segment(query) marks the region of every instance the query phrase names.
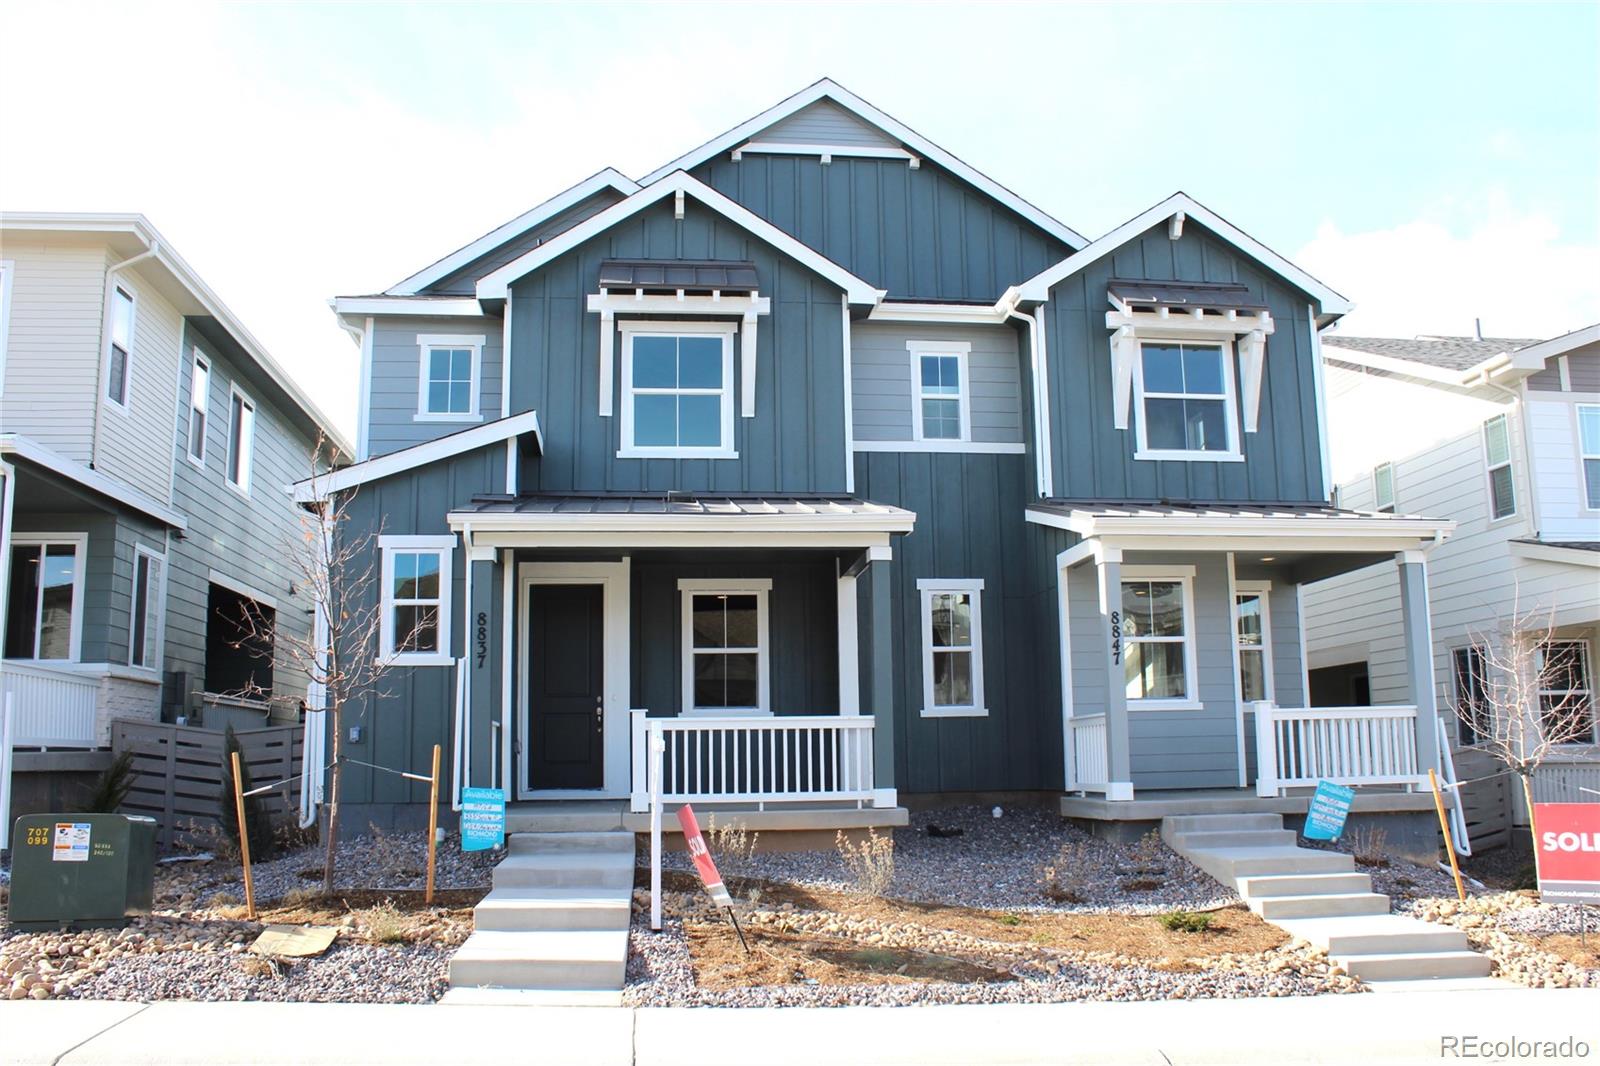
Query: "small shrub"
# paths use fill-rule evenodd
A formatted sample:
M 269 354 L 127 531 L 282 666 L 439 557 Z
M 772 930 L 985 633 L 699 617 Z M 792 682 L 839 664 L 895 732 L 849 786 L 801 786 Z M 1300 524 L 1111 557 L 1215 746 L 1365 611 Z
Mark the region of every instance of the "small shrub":
M 111 763 L 98 777 L 82 809 L 84 813 L 115 813 L 126 799 L 134 784 L 134 776 L 131 765 L 134 751 L 128 750 L 117 755 Z
M 1022 919 L 1019 915 L 1007 913 L 1002 915 L 997 919 L 1000 924 L 1013 927 L 1018 926 L 1022 923 Z
M 408 942 L 413 938 L 405 918 L 390 899 L 384 902 L 359 912 L 359 920 L 369 936 L 377 943 L 388 944 Z
M 1390 861 L 1386 853 L 1387 837 L 1386 832 L 1380 827 L 1367 824 L 1363 824 L 1355 826 L 1349 836 L 1350 849 L 1356 863 L 1362 867 L 1381 868 L 1389 866 Z
M 880 837 L 875 829 L 869 829 L 867 838 L 854 843 L 842 830 L 836 834 L 836 846 L 858 894 L 873 897 L 881 896 L 890 888 L 894 875 L 894 841 L 891 833 Z
M 1130 850 L 1129 857 L 1131 868 L 1130 872 L 1147 875 L 1159 875 L 1167 873 L 1167 857 L 1169 853 L 1157 830 L 1152 829 L 1135 842 Z
M 1071 904 L 1083 903 L 1089 898 L 1087 870 L 1092 867 L 1092 860 L 1085 845 L 1075 841 L 1068 841 L 1061 846 L 1054 861 L 1043 866 L 1039 871 L 1038 878 L 1042 895 L 1051 902 Z
M 1185 911 L 1175 911 L 1160 915 L 1158 919 L 1163 927 L 1170 931 L 1190 933 L 1198 933 L 1206 931 L 1212 923 L 1214 917 L 1208 913 Z
M 714 813 L 708 823 L 708 847 L 725 879 L 737 878 L 743 881 L 752 877 L 754 870 L 754 858 L 760 833 L 749 833 L 742 821 L 719 826 Z

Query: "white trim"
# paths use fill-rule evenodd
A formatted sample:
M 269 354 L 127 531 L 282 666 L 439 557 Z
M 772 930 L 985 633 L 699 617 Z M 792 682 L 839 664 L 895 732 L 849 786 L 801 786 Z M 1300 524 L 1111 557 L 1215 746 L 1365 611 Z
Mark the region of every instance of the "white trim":
M 709 716 L 716 717 L 767 716 L 772 715 L 770 695 L 770 669 L 771 649 L 769 619 L 769 598 L 773 582 L 766 578 L 752 579 L 747 578 L 715 579 L 679 579 L 677 585 L 680 601 L 681 639 L 680 643 L 681 717 Z M 710 649 L 696 649 L 693 642 L 693 598 L 701 595 L 755 595 L 757 602 L 757 644 L 753 647 L 733 647 Z M 699 654 L 748 654 L 753 652 L 757 658 L 757 704 L 749 707 L 696 706 L 694 699 L 694 655 Z
M 68 655 L 66 659 L 40 659 L 31 657 L 26 661 L 49 663 L 76 663 L 81 661 L 82 649 L 82 633 L 85 610 L 85 591 L 88 556 L 89 534 L 83 532 L 18 531 L 12 528 L 8 549 L 13 549 L 18 546 L 41 546 L 41 566 L 49 545 L 70 545 L 74 550 L 73 575 L 73 604 L 70 622 Z M 43 581 L 36 588 L 37 599 L 32 643 L 33 651 L 37 655 L 42 611 Z M 9 550 L 7 563 L 9 580 Z M 6 517 L 9 525 L 9 512 Z
M 829 165 L 834 156 L 848 157 L 894 159 L 906 161 L 912 169 L 919 169 L 921 159 L 902 148 L 875 146 L 812 144 L 749 141 L 732 150 L 731 159 L 737 163 L 744 154 L 820 155 L 822 165 Z
M 1182 697 L 1141 698 L 1124 697 L 1129 711 L 1154 710 L 1202 710 L 1198 686 L 1197 642 L 1198 635 L 1194 593 L 1195 567 L 1191 565 L 1171 565 L 1166 566 L 1124 566 L 1120 575 L 1120 583 L 1158 582 L 1179 584 L 1183 610 L 1183 632 L 1179 638 L 1128 635 L 1126 623 L 1122 627 L 1123 656 L 1126 661 L 1129 645 L 1149 643 L 1179 643 L 1183 646 L 1185 691 Z M 1117 590 L 1117 611 L 1124 611 L 1123 588 Z M 1108 684 L 1124 684 L 1122 678 L 1108 678 Z
M 858 717 L 860 713 L 860 687 L 858 600 L 857 576 L 840 574 L 837 579 L 837 654 L 839 693 L 839 714 L 844 717 Z
M 844 409 L 843 427 L 844 447 L 845 491 L 853 494 L 855 490 L 854 455 L 856 450 L 854 434 L 853 372 L 852 327 L 848 297 L 841 295 L 842 333 L 842 374 Z
M 1479 437 L 1484 466 L 1486 497 L 1486 515 L 1490 526 L 1516 518 L 1522 509 L 1519 505 L 1520 492 L 1516 483 L 1516 467 L 1513 439 L 1508 412 L 1501 412 L 1481 422 Z M 1496 514 L 1493 473 L 1503 466 L 1507 468 L 1510 476 L 1511 496 L 1511 510 L 1504 514 Z M 1498 463 L 1491 460 L 1489 449 L 1489 427 L 1497 421 L 1502 423 L 1505 437 L 1506 458 Z
M 253 475 L 256 420 L 258 416 L 258 408 L 252 397 L 241 389 L 236 382 L 230 382 L 224 474 L 224 481 L 231 489 L 249 498 Z M 239 480 L 234 480 L 235 452 L 235 398 L 240 401 L 239 420 L 248 422 L 248 436 L 241 430 L 238 435 L 239 455 Z M 249 414 L 249 419 L 242 418 L 247 407 Z
M 1067 549 L 1056 556 L 1056 568 L 1058 627 L 1058 647 L 1064 777 L 1063 790 L 1074 790 L 1077 780 L 1074 741 L 1070 724 L 1075 715 L 1071 662 L 1070 570 L 1072 565 L 1068 558 L 1074 549 Z
M 276 612 L 281 608 L 277 598 L 255 587 L 231 577 L 213 568 L 207 570 L 207 581 L 252 600 Z
M 14 277 L 16 269 L 14 259 L 0 259 L 0 396 L 4 395 L 11 307 Z
M 501 336 L 501 380 L 500 417 L 505 418 L 511 414 L 512 358 L 512 339 L 513 305 L 512 294 L 508 291 L 502 313 Z
M 612 189 L 626 196 L 638 191 L 639 185 L 614 169 L 608 167 L 532 208 L 517 217 L 442 258 L 386 290 L 387 294 L 396 296 L 413 295 L 540 224 L 606 189 Z
M 128 663 L 131 668 L 140 668 L 160 672 L 164 667 L 164 638 L 168 557 L 165 552 L 158 552 L 142 544 L 136 544 L 131 584 L 130 609 L 128 628 Z M 154 589 L 146 582 L 146 626 L 154 625 L 154 662 L 134 663 L 136 627 L 133 608 L 137 604 L 138 596 L 139 561 L 141 557 L 154 561 L 159 567 Z
M 369 316 L 365 319 L 360 338 L 360 352 L 358 414 L 356 453 L 355 457 L 358 462 L 365 461 L 370 455 L 370 412 L 375 335 L 375 319 Z
M 845 291 L 853 303 L 872 305 L 880 301 L 885 293 L 685 172 L 677 171 L 653 183 L 647 183 L 645 188 L 533 249 L 476 282 L 476 294 L 479 300 L 504 299 L 511 284 L 557 257 L 639 213 L 669 195 L 682 191 L 787 256 L 816 272 Z
M 1182 192 L 1178 192 L 1119 226 L 1074 254 L 1016 286 L 1015 291 L 1020 300 L 1048 301 L 1050 290 L 1063 280 L 1115 251 L 1140 234 L 1182 212 L 1268 269 L 1278 274 L 1316 299 L 1325 315 L 1345 315 L 1354 307 L 1346 298 Z
M 854 452 L 927 453 L 1012 454 L 1026 454 L 1027 447 L 1026 443 L 996 442 L 977 442 L 969 440 L 914 440 L 910 441 L 854 441 L 851 446 Z
M 1321 332 L 1317 326 L 1313 305 L 1308 303 L 1307 308 L 1315 399 L 1315 407 L 1318 424 L 1319 456 L 1322 492 L 1321 500 L 1332 500 L 1334 488 L 1332 477 L 1330 457 L 1329 428 L 1324 364 L 1322 354 Z
M 1035 309 L 1031 317 L 1035 330 L 1033 337 L 1037 344 L 1037 363 L 1036 394 L 1034 398 L 1039 425 L 1037 472 L 1040 480 L 1040 496 L 1046 499 L 1054 495 L 1053 470 L 1053 434 L 1051 406 L 1051 381 L 1049 371 L 1047 331 L 1042 305 Z
M 675 171 L 689 170 L 711 158 L 726 152 L 783 119 L 824 98 L 828 99 L 940 166 L 987 194 L 1070 247 L 1077 248 L 1087 244 L 1086 238 L 1058 221 L 830 79 L 824 78 L 768 109 L 641 178 L 641 185 L 648 186 Z
M 823 508 L 806 513 L 687 513 L 566 512 L 562 513 L 502 513 L 452 512 L 446 517 L 451 528 L 471 527 L 476 536 L 501 532 L 570 532 L 584 535 L 622 531 L 663 533 L 697 531 L 713 533 L 840 534 L 865 532 L 885 534 L 911 532 L 916 516 L 912 512 L 880 505 L 869 511 L 842 511 L 837 514 Z
M 1588 495 L 1588 478 L 1585 464 L 1588 460 L 1600 461 L 1600 446 L 1593 452 L 1585 450 L 1583 428 L 1583 416 L 1585 411 L 1592 411 L 1596 419 L 1600 421 L 1600 404 L 1583 402 L 1572 403 L 1575 442 L 1577 457 L 1578 492 L 1580 509 L 1586 512 L 1593 513 L 1600 510 L 1600 501 L 1591 500 Z
M 543 451 L 537 411 L 527 411 L 517 415 L 483 424 L 294 483 L 289 487 L 298 502 L 312 502 L 354 487 L 476 449 L 505 441 L 527 432 L 533 433 Z
M 725 550 L 731 546 L 743 548 L 882 549 L 887 549 L 893 533 L 877 530 L 776 530 L 745 527 L 731 531 L 707 526 L 698 529 L 681 525 L 667 530 L 639 530 L 635 528 L 611 526 L 543 530 L 519 528 L 515 522 L 486 522 L 481 514 L 468 513 L 453 515 L 452 529 L 471 528 L 476 542 L 496 548 L 566 548 L 627 551 L 651 548 L 700 548 Z
M 622 340 L 621 435 L 617 458 L 732 459 L 739 457 L 734 445 L 734 417 L 735 389 L 733 359 L 733 336 L 739 327 L 733 323 L 716 321 L 679 323 L 653 320 L 630 320 L 617 324 Z M 635 337 L 639 336 L 714 337 L 721 342 L 722 382 L 718 389 L 693 389 L 678 387 L 667 389 L 644 389 L 646 395 L 715 395 L 719 396 L 720 444 L 714 447 L 696 446 L 647 446 L 633 444 L 635 428 L 634 410 L 636 390 L 633 384 L 633 350 Z
M 1395 474 L 1395 465 L 1393 461 L 1386 461 L 1375 465 L 1372 469 L 1371 474 L 1374 509 L 1379 512 L 1393 513 L 1396 507 L 1397 488 Z M 1386 502 L 1381 487 L 1382 481 L 1380 473 L 1387 471 L 1388 481 L 1388 497 Z
M 1179 338 L 1156 338 L 1138 336 L 1132 376 L 1133 399 L 1138 414 L 1134 424 L 1136 443 L 1135 460 L 1198 462 L 1243 462 L 1241 446 L 1235 378 L 1235 355 L 1232 341 L 1219 338 L 1196 341 Z M 1147 397 L 1144 383 L 1143 350 L 1147 344 L 1168 347 L 1172 346 L 1216 349 L 1219 353 L 1224 389 L 1222 396 L 1208 393 L 1157 393 L 1154 398 L 1196 399 L 1205 402 L 1214 402 L 1220 399 L 1224 408 L 1226 450 L 1152 449 L 1147 442 Z
M 985 582 L 980 578 L 924 578 L 917 580 L 921 619 L 922 694 L 921 717 L 988 717 L 988 711 L 985 700 L 983 658 L 982 597 Z M 943 650 L 950 653 L 965 652 L 971 656 L 972 703 L 964 705 L 936 705 L 934 689 L 932 602 L 935 594 L 967 594 L 970 598 L 970 645 L 966 648 L 949 647 Z
M 603 787 L 593 790 L 563 790 L 533 789 L 531 779 L 531 720 L 529 644 L 524 631 L 512 651 L 513 566 L 505 565 L 505 671 L 502 720 L 507 760 L 511 758 L 513 721 L 518 735 L 516 766 L 508 768 L 506 782 L 514 781 L 516 798 L 623 798 L 631 793 L 630 652 L 631 602 L 630 561 L 626 556 L 620 562 L 523 562 L 515 566 L 515 616 L 525 631 L 535 585 L 600 585 L 603 590 L 604 675 L 602 715 L 603 735 Z M 513 663 L 516 675 L 517 704 L 514 713 L 510 707 Z
M 35 464 L 159 521 L 172 528 L 183 530 L 188 526 L 183 516 L 137 489 L 123 484 L 94 469 L 64 457 L 30 438 L 12 434 L 0 434 L 0 456 L 12 456 Z
M 138 319 L 138 298 L 136 290 L 132 284 L 119 281 L 109 276 L 110 291 L 108 295 L 104 350 L 104 371 L 101 384 L 101 397 L 115 410 L 125 415 L 131 414 L 135 356 L 135 342 Z M 110 396 L 112 349 L 118 347 L 114 335 L 118 294 L 126 296 L 129 306 L 127 343 L 125 348 L 122 396 L 118 399 Z
M 491 784 L 505 790 L 507 796 L 516 795 L 517 771 L 514 765 L 514 728 L 520 736 L 523 727 L 519 711 L 512 706 L 515 679 L 519 671 L 515 619 L 517 600 L 515 591 L 516 570 L 513 551 L 506 550 L 500 553 L 499 563 L 502 581 L 501 652 L 502 661 L 499 718 L 501 748 L 499 770 Z
M 418 382 L 418 406 L 412 420 L 419 422 L 444 422 L 481 421 L 480 404 L 482 383 L 481 378 L 482 353 L 487 339 L 484 334 L 417 334 L 416 341 L 419 351 Z M 469 396 L 469 409 L 465 412 L 434 412 L 429 407 L 429 396 L 431 380 L 431 353 L 436 348 L 451 350 L 470 349 Z
M 870 310 L 867 321 L 914 324 L 986 325 L 1002 325 L 1008 315 L 989 304 L 977 305 L 952 303 L 893 301 L 887 299 Z
M 959 436 L 953 440 L 957 443 L 971 441 L 971 429 L 970 342 L 908 339 L 905 344 L 910 362 L 912 397 L 912 420 L 913 440 L 919 442 L 927 440 L 947 442 L 952 438 L 926 438 L 922 402 L 927 399 L 950 400 L 950 396 L 943 394 L 926 395 L 923 390 L 921 371 L 922 359 L 926 356 L 938 357 L 951 356 L 956 359 L 958 371 L 958 408 Z
M 452 666 L 455 661 L 451 651 L 452 596 L 454 579 L 453 561 L 457 538 L 453 535 L 379 535 L 378 542 L 382 555 L 379 608 L 381 612 L 378 656 L 380 660 L 393 666 Z M 393 596 L 393 562 L 396 553 L 421 554 L 436 553 L 439 558 L 439 588 L 437 597 L 406 600 L 407 604 L 431 604 L 436 606 L 437 649 L 427 652 L 404 652 L 395 650 L 394 612 L 397 605 Z
M 1593 568 L 1600 568 L 1600 552 L 1551 544 L 1535 544 L 1513 539 L 1507 544 L 1512 555 L 1528 559 Z
M 1236 576 L 1236 564 L 1235 553 L 1229 551 L 1225 556 L 1228 591 L 1230 606 L 1229 614 L 1234 636 L 1233 676 L 1235 701 L 1236 757 L 1238 772 L 1238 787 L 1244 788 L 1248 786 L 1247 760 L 1245 742 L 1245 712 L 1242 677 L 1242 662 L 1238 641 L 1238 630 L 1240 617 L 1238 612 L 1239 586 Z
M 206 462 L 208 439 L 211 424 L 209 405 L 212 382 L 211 361 L 203 355 L 198 345 L 192 345 L 189 364 L 190 376 L 187 402 L 183 405 L 187 415 L 184 444 L 185 455 L 190 463 L 203 470 Z M 197 412 L 201 415 L 200 452 L 197 456 L 193 451 L 194 416 Z M 196 380 L 202 367 L 206 377 L 205 387 L 199 398 L 200 406 L 195 405 Z
M 395 316 L 427 318 L 450 317 L 485 318 L 485 312 L 476 299 L 470 296 L 445 298 L 421 296 L 339 296 L 330 301 L 335 314 L 341 317 L 384 316 Z
M 1262 642 L 1258 649 L 1262 652 L 1264 701 L 1276 704 L 1275 667 L 1275 655 L 1271 626 L 1271 581 L 1232 580 L 1232 608 L 1230 612 L 1234 628 L 1236 690 L 1242 710 L 1253 710 L 1253 701 L 1246 699 L 1242 690 L 1242 654 L 1257 649 L 1240 643 L 1238 629 L 1241 618 L 1238 608 L 1238 599 L 1242 596 L 1256 596 L 1260 598 Z
M 1414 517 L 1322 516 L 1313 517 L 1251 513 L 1215 514 L 1156 514 L 1100 515 L 1077 509 L 1069 516 L 1029 507 L 1024 515 L 1027 521 L 1068 530 L 1084 537 L 1137 537 L 1146 536 L 1181 537 L 1188 539 L 1245 537 L 1264 538 L 1289 543 L 1324 538 L 1334 542 L 1346 539 L 1369 538 L 1382 541 L 1423 538 L 1442 541 L 1456 527 L 1453 521 Z M 1349 551 L 1377 550 L 1356 542 L 1342 549 Z M 1137 512 L 1137 505 L 1130 505 L 1129 511 Z
M 1565 353 L 1557 357 L 1557 365 L 1560 388 L 1562 392 L 1573 392 L 1571 379 L 1569 357 Z

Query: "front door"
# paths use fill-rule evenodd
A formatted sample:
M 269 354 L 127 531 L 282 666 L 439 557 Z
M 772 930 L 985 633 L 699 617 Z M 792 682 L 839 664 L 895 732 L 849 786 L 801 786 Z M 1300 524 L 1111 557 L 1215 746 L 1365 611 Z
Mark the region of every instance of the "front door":
M 603 586 L 599 584 L 543 584 L 534 586 L 530 600 L 528 694 L 530 709 L 529 785 L 533 790 L 600 789 L 604 783 L 604 707 Z

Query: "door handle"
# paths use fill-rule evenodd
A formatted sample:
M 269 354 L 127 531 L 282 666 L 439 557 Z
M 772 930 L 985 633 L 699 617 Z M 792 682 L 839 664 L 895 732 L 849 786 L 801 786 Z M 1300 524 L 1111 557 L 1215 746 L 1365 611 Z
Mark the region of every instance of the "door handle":
M 603 697 L 597 696 L 596 699 L 595 714 L 596 732 L 603 732 Z

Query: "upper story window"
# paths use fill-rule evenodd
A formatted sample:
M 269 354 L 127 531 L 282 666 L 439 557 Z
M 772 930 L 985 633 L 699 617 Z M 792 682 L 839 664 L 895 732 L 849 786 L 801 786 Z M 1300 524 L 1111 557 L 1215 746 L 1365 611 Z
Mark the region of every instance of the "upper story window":
M 191 461 L 203 466 L 205 455 L 210 382 L 210 370 L 208 362 L 203 358 L 198 349 L 193 350 L 190 397 L 187 453 Z
M 620 457 L 653 458 L 737 458 L 733 443 L 734 413 L 733 388 L 733 324 L 703 323 L 680 327 L 665 323 L 623 322 L 619 327 L 623 335 L 623 385 Z
M 401 665 L 450 665 L 450 629 L 454 536 L 380 536 L 379 541 L 382 552 L 382 585 L 379 656 Z
M 986 716 L 983 675 L 981 598 L 984 582 L 980 579 L 923 579 L 918 581 L 921 604 L 923 683 L 922 717 L 953 717 Z
M 479 400 L 481 383 L 482 350 L 486 339 L 483 335 L 419 335 L 418 342 L 421 353 L 417 421 L 474 421 L 480 418 Z
M 1137 411 L 1137 459 L 1223 460 L 1240 459 L 1231 344 L 1168 341 L 1140 343 L 1139 357 L 1134 368 L 1134 388 Z
M 971 436 L 969 364 L 971 344 L 963 342 L 909 340 L 905 343 L 910 354 L 914 399 L 913 422 L 914 439 L 920 441 L 967 441 Z
M 1483 423 L 1483 432 L 1491 519 L 1497 520 L 1511 516 L 1516 512 L 1515 489 L 1508 421 L 1506 415 L 1498 415 Z
M 1578 404 L 1576 413 L 1579 425 L 1580 460 L 1586 508 L 1600 510 L 1600 405 Z
M 117 285 L 113 291 L 110 321 L 107 379 L 107 397 L 113 404 L 125 409 L 128 403 L 132 369 L 132 339 L 134 331 L 135 298 L 129 291 Z
M 227 482 L 241 492 L 248 495 L 253 466 L 255 415 L 255 404 L 235 387 L 230 395 L 229 447 L 227 467 Z
M 1373 470 L 1374 507 L 1376 511 L 1391 513 L 1395 510 L 1395 488 L 1393 463 L 1388 462 L 1377 465 Z
M 78 660 L 81 640 L 84 563 L 86 538 L 84 534 L 12 534 L 4 651 L 5 658 L 59 660 Z
M 1134 567 L 1123 567 L 1121 628 L 1125 694 L 1129 702 L 1151 707 L 1197 707 L 1194 635 L 1191 621 L 1193 614 L 1192 573 L 1185 570 L 1150 570 Z
M 768 598 L 771 580 L 680 579 L 683 616 L 683 709 L 687 714 L 698 711 L 722 714 L 731 712 L 770 713 Z

